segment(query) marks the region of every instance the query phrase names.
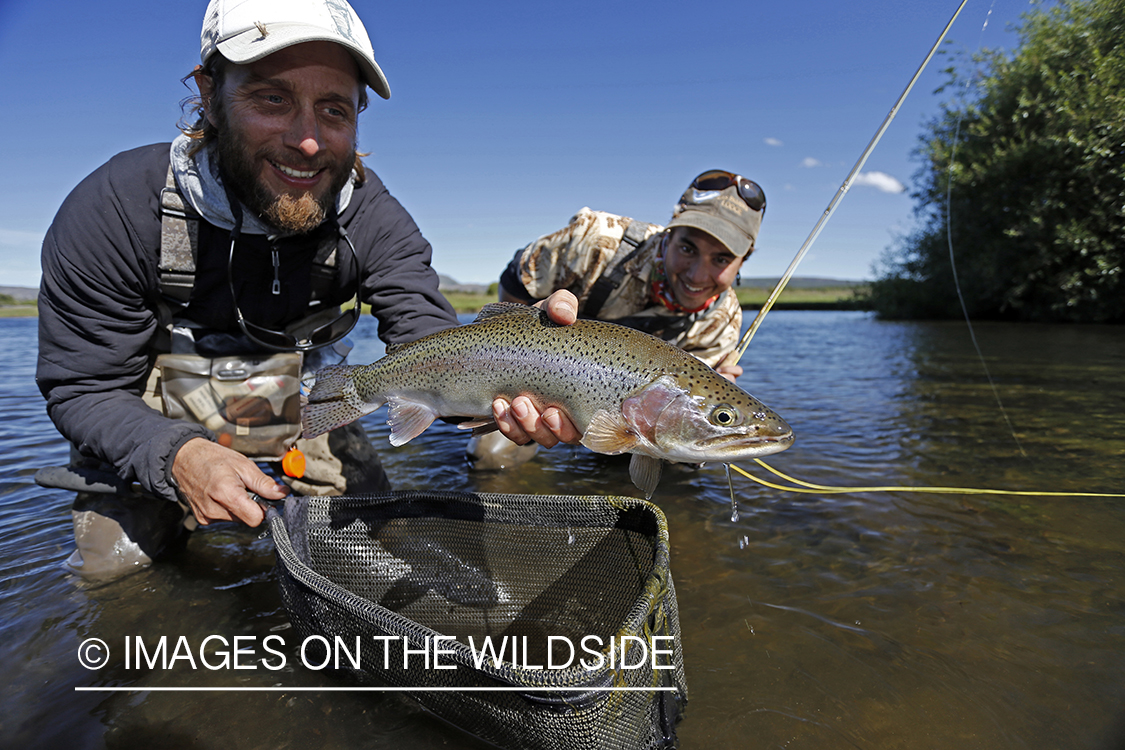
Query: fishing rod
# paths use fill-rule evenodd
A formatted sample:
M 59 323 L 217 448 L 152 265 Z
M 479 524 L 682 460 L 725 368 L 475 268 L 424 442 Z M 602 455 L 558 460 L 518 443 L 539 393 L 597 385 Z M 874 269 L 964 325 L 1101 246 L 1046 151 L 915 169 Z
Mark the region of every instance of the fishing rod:
M 832 215 L 871 153 L 893 120 L 907 96 L 927 66 L 968 0 L 963 0 L 933 45 L 918 69 L 855 164 L 783 275 L 759 311 L 749 328 L 740 341 L 738 347 L 724 360 L 724 364 L 737 364 L 745 352 L 755 332 L 786 286 L 801 261 Z

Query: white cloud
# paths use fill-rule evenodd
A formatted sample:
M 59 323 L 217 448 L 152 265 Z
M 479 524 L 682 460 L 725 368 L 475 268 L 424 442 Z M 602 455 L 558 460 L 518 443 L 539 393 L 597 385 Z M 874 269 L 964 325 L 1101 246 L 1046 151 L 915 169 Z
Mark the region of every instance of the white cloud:
M 813 168 L 817 167 L 822 166 L 822 162 L 812 157 L 807 157 L 802 161 L 801 166 L 807 168 Z
M 853 182 L 854 185 L 870 186 L 887 193 L 902 193 L 906 191 L 904 184 L 894 177 L 888 174 L 877 171 L 859 173 Z
M 783 145 L 782 141 L 776 138 L 770 137 L 764 138 L 764 143 L 771 146 L 778 147 Z

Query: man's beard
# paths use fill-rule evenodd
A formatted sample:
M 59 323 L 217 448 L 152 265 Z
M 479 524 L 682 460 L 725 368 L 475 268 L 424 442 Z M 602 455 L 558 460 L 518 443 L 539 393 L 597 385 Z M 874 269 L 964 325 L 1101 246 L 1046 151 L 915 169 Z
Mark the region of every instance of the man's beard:
M 304 234 L 317 228 L 335 207 L 336 198 L 350 178 L 354 162 L 354 154 L 336 164 L 325 164 L 331 178 L 329 189 L 318 199 L 309 190 L 294 196 L 287 193 L 274 194 L 258 178 L 261 154 L 254 154 L 244 145 L 245 141 L 240 131 L 229 124 L 224 111 L 213 111 L 218 122 L 217 151 L 220 167 L 231 190 L 239 200 L 266 222 L 285 233 Z

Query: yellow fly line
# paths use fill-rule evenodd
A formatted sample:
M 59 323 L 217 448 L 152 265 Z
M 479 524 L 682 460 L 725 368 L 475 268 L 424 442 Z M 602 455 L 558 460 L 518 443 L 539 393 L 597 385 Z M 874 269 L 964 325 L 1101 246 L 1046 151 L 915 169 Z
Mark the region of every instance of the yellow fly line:
M 985 494 L 1048 497 L 1093 497 L 1116 498 L 1125 497 L 1124 493 L 1061 492 L 1025 491 L 949 487 L 903 486 L 834 487 L 805 482 L 785 474 L 769 466 L 759 459 L 752 459 L 760 466 L 775 475 L 791 483 L 792 486 L 780 485 L 757 477 L 747 472 L 736 465 L 729 464 L 735 471 L 757 483 L 770 488 L 785 491 L 813 494 L 837 494 L 883 492 L 920 492 L 940 494 Z

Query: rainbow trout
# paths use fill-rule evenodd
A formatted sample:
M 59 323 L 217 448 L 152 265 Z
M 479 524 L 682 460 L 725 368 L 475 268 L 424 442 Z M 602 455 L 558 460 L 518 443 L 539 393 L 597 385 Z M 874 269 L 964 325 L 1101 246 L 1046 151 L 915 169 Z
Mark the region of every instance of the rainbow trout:
M 768 407 L 686 352 L 651 335 L 610 323 L 583 319 L 567 327 L 550 322 L 545 312 L 521 304 L 495 303 L 485 306 L 474 323 L 438 332 L 410 343 L 389 348 L 387 356 L 367 366 L 334 366 L 320 369 L 302 412 L 305 439 L 344 425 L 388 403 L 391 445 L 399 446 L 415 438 L 438 417 L 484 433 L 496 429 L 491 406 L 496 397 L 530 396 L 540 409 L 553 405 L 564 410 L 583 434 L 581 444 L 604 455 L 631 452 L 630 477 L 651 498 L 661 475 L 661 460 L 692 463 L 728 462 L 775 453 L 790 447 L 794 438 L 790 427 Z

